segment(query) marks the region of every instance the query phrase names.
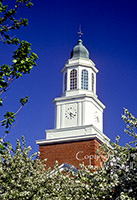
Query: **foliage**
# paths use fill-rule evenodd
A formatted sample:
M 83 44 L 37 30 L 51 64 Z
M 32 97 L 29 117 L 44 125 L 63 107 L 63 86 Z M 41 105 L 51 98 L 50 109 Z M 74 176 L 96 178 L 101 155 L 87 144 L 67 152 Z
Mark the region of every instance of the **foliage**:
M 134 141 L 133 145 L 127 144 L 123 147 L 119 145 L 119 137 L 117 137 L 116 142 L 111 144 L 111 148 L 106 145 L 102 146 L 101 145 L 100 156 L 107 156 L 107 160 L 101 169 L 95 168 L 92 165 L 88 168 L 82 166 L 78 173 L 74 173 L 73 168 L 69 171 L 66 171 L 61 172 L 60 173 L 57 162 L 55 166 L 54 173 L 49 170 L 45 170 L 45 165 L 41 163 L 36 154 L 29 156 L 30 147 L 26 148 L 24 138 L 23 139 L 23 144 L 22 146 L 18 140 L 17 142 L 17 146 L 15 150 L 12 149 L 11 145 L 5 144 L 9 146 L 0 153 L 0 199 L 4 200 L 5 199 L 13 200 L 17 199 L 21 200 L 26 199 L 39 200 L 56 200 L 79 200 L 83 199 L 88 200 L 90 199 L 95 200 L 136 200 L 137 194 L 137 158 L 136 135 L 136 130 L 132 135 Z M 126 132 L 131 131 L 129 128 L 133 125 L 133 121 L 136 125 L 137 120 L 135 117 L 131 116 L 130 112 L 125 108 L 125 112 L 122 117 L 126 124 Z
M 4 153 L 0 153 L 0 199 L 10 200 L 19 199 L 31 199 L 32 196 L 34 199 L 38 199 L 41 188 L 43 184 L 47 179 L 45 170 L 44 165 L 41 164 L 39 159 L 38 158 L 38 154 L 34 154 L 30 156 L 29 157 L 29 153 L 31 149 L 31 147 L 26 147 L 24 137 L 22 138 L 23 144 L 22 146 L 18 139 L 17 142 L 17 146 L 15 150 L 13 150 L 11 145 L 9 144 L 7 148 L 2 152 Z
M 5 64 L 1 65 L 0 68 L 0 106 L 3 106 L 3 102 L 4 96 L 7 91 L 7 89 L 12 82 L 18 79 L 24 75 L 30 73 L 33 67 L 37 65 L 36 60 L 38 57 L 35 53 L 31 51 L 31 44 L 28 42 L 24 40 L 20 40 L 19 37 L 15 36 L 17 32 L 17 30 L 24 26 L 28 26 L 28 20 L 25 18 L 19 17 L 18 9 L 19 10 L 21 6 L 22 8 L 23 6 L 25 10 L 25 7 L 30 8 L 33 4 L 31 0 L 20 0 L 12 1 L 11 5 L 9 6 L 4 4 L 4 2 L 7 3 L 5 0 L 0 0 L 0 41 L 4 43 L 4 44 L 11 45 L 15 48 L 16 46 L 16 50 L 13 51 L 12 59 L 12 63 L 11 65 Z M 2 121 L 1 119 L 0 123 L 4 128 L 5 126 L 5 135 L 3 138 L 1 135 L 1 139 L 4 139 L 9 132 L 12 126 L 15 121 L 15 117 L 21 109 L 27 102 L 28 100 L 28 96 L 24 97 L 26 98 L 21 98 L 20 102 L 21 104 L 20 108 L 15 112 L 9 112 L 9 111 L 4 115 Z M 13 37 L 14 30 L 16 32 L 15 33 Z M 12 9 L 11 7 L 12 4 Z

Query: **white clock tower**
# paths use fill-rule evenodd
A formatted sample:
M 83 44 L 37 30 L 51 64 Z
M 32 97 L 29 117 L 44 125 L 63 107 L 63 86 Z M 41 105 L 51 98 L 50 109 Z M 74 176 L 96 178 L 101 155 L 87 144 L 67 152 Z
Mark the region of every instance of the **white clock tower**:
M 103 130 L 103 110 L 105 107 L 98 99 L 96 93 L 96 75 L 98 71 L 95 65 L 91 59 L 89 59 L 89 53 L 87 49 L 83 46 L 82 41 L 83 40 L 79 39 L 78 44 L 73 49 L 71 55 L 71 57 L 67 62 L 62 70 L 63 74 L 63 95 L 61 98 L 57 98 L 54 100 L 56 111 L 55 129 L 74 127 L 83 127 L 89 125 L 94 125 L 98 130 L 102 132 Z
M 98 98 L 96 94 L 96 74 L 98 73 L 98 69 L 96 68 L 94 63 L 89 57 L 89 52 L 83 44 L 80 38 L 77 45 L 73 49 L 71 53 L 71 57 L 66 63 L 62 70 L 63 76 L 63 93 L 62 97 L 56 98 L 54 99 L 55 109 L 55 129 L 51 130 L 47 130 L 47 139 L 54 139 L 76 137 L 76 138 L 80 137 L 84 137 L 88 135 L 92 135 L 95 131 L 100 137 L 104 135 L 103 132 L 103 111 L 105 107 L 101 101 Z
M 85 144 L 89 145 L 88 141 L 91 142 L 93 147 L 96 151 L 90 152 L 90 148 L 87 149 L 87 153 L 96 154 L 97 144 L 104 142 L 108 143 L 109 139 L 103 132 L 103 111 L 105 107 L 96 94 L 96 74 L 98 73 L 98 69 L 96 68 L 94 63 L 89 57 L 89 52 L 83 44 L 81 38 L 79 38 L 78 43 L 72 50 L 70 60 L 69 58 L 62 70 L 63 76 L 63 96 L 54 99 L 55 109 L 55 125 L 54 129 L 50 130 L 46 130 L 46 139 L 36 141 L 40 146 L 41 155 L 41 159 L 47 156 L 49 160 L 49 164 L 53 165 L 53 161 L 55 158 L 61 162 L 68 162 L 74 165 L 79 165 L 73 160 L 77 160 L 77 156 L 79 152 L 85 152 L 82 150 L 78 151 L 85 148 Z M 62 154 L 65 150 L 65 156 L 71 148 L 72 149 L 71 153 L 67 156 L 61 157 Z M 77 149 L 75 145 L 79 145 Z M 82 142 L 87 141 L 87 144 Z

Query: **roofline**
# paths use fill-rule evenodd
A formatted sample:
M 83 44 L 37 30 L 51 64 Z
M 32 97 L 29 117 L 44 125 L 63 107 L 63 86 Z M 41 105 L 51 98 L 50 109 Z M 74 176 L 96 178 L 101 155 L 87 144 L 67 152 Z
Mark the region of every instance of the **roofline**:
M 97 98 L 97 95 L 95 96 L 88 94 L 78 94 L 80 95 L 70 96 L 58 97 L 53 100 L 53 103 L 57 102 L 55 101 L 61 102 L 65 100 L 79 98 L 79 99 L 82 98 L 87 98 L 85 97 L 90 98 L 91 98 L 95 100 L 96 103 L 100 106 L 101 106 L 102 109 L 105 109 L 106 106 Z

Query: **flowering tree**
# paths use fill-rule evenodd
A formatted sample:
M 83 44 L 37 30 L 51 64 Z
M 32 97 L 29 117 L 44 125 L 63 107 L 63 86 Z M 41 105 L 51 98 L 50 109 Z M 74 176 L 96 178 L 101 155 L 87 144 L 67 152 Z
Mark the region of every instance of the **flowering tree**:
M 127 144 L 123 147 L 119 145 L 119 137 L 117 137 L 116 142 L 111 144 L 111 148 L 106 145 L 100 146 L 101 150 L 99 151 L 100 157 L 103 163 L 103 167 L 100 169 L 96 169 L 93 167 L 87 168 L 83 167 L 76 175 L 72 171 L 72 175 L 66 177 L 66 174 L 61 174 L 56 176 L 55 179 L 57 182 L 54 187 L 54 191 L 56 188 L 56 193 L 58 193 L 60 199 L 77 199 L 108 200 L 113 199 L 120 200 L 128 199 L 132 200 L 136 200 L 137 194 L 137 135 L 137 119 L 126 109 L 124 109 L 124 114 L 121 116 L 126 124 L 125 132 L 130 135 L 134 140 Z M 107 160 L 108 161 L 104 162 L 102 157 L 107 156 Z

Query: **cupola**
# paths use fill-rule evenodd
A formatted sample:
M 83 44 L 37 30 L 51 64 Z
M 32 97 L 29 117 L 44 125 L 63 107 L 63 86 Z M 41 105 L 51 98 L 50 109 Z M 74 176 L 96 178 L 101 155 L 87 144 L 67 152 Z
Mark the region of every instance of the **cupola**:
M 78 43 L 73 49 L 71 53 L 71 58 L 85 58 L 89 59 L 89 53 L 85 46 L 82 44 L 82 40 L 80 39 L 79 38 Z

